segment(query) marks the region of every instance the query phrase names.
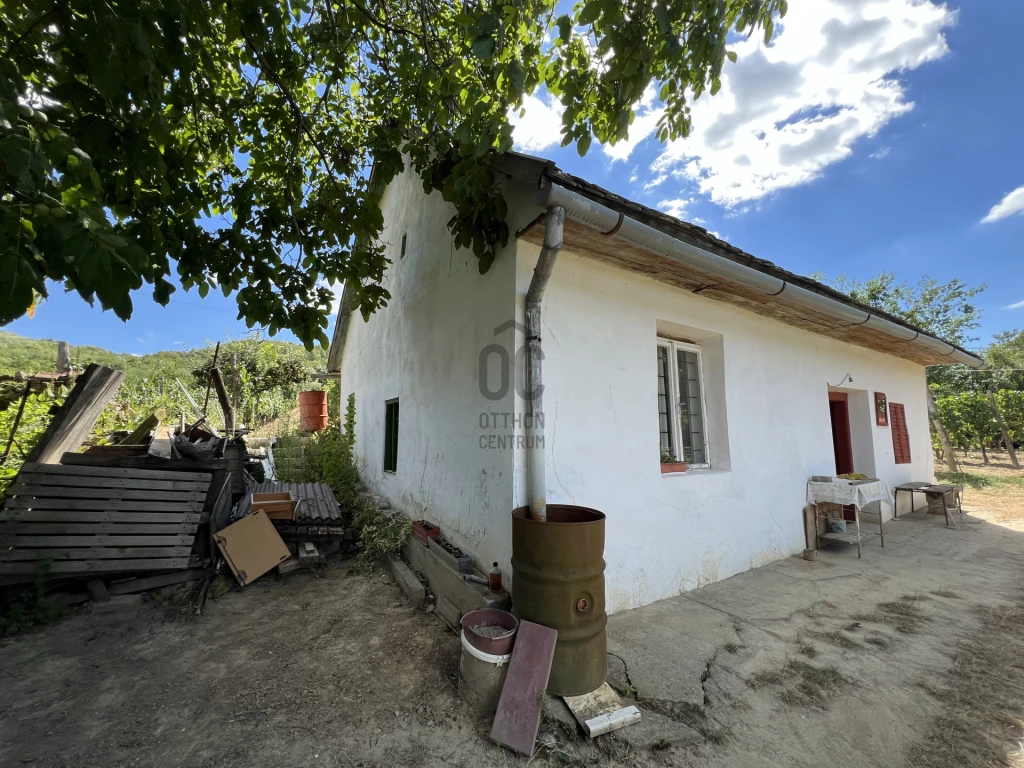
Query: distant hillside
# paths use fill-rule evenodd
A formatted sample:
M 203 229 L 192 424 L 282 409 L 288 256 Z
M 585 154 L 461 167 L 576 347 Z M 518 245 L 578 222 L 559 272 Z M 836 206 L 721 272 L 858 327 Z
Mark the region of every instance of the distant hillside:
M 187 384 L 193 370 L 207 363 L 213 354 L 213 347 L 183 351 L 163 351 L 140 356 L 114 352 L 95 346 L 71 346 L 72 365 L 84 367 L 92 362 L 126 372 L 128 381 L 160 377 L 170 380 L 178 378 Z M 57 340 L 27 338 L 11 332 L 0 331 L 0 373 L 12 373 L 18 371 L 29 373 L 53 371 L 55 367 Z M 327 353 L 318 348 L 309 353 L 299 344 L 280 341 L 265 341 L 260 343 L 277 346 L 279 352 L 290 358 L 301 358 L 314 370 L 325 370 Z M 222 354 L 227 354 L 229 348 L 222 346 Z M 235 341 L 231 346 L 245 342 Z M 226 357 L 221 360 L 226 364 Z

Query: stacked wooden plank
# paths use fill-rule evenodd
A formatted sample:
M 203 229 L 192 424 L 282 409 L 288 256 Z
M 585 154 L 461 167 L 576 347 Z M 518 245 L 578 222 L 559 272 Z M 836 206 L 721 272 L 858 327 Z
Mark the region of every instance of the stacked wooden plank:
M 23 466 L 0 514 L 0 574 L 29 574 L 37 572 L 41 561 L 51 561 L 51 574 L 88 574 L 185 569 L 188 565 L 211 481 L 211 473 L 113 467 L 62 465 L 30 463 Z

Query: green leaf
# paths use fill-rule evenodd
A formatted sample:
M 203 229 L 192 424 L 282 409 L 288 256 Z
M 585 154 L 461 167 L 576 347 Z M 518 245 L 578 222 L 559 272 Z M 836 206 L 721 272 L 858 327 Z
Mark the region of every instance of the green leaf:
M 382 284 L 388 268 L 384 213 L 393 211 L 383 193 L 402 172 L 414 175 L 426 194 L 438 190 L 453 209 L 448 225 L 453 243 L 472 250 L 485 270 L 509 235 L 492 168 L 493 156 L 513 148 L 508 115 L 522 109 L 525 94 L 548 94 L 559 101 L 562 140 L 584 156 L 593 142 L 622 140 L 649 84 L 658 82 L 665 110 L 655 134 L 662 141 L 687 136 L 691 128 L 689 94 L 717 91 L 730 35 L 774 32 L 774 19 L 788 9 L 785 0 L 658 0 L 646 9 L 616 0 L 583 0 L 556 15 L 550 2 L 443 3 L 422 15 L 405 0 L 379 0 L 370 6 L 297 0 L 244 3 L 88 3 L 88 12 L 49 13 L 49 0 L 27 0 L 8 37 L 47 13 L 46 22 L 18 41 L 18 53 L 0 58 L 0 184 L 22 198 L 0 210 L 0 255 L 24 259 L 27 245 L 34 270 L 128 317 L 132 291 L 149 281 L 156 302 L 170 297 L 166 274 L 176 264 L 182 285 L 210 290 L 202 275 L 218 274 L 220 291 L 235 294 L 241 318 L 249 325 L 292 330 L 305 345 L 321 341 L 330 310 L 316 286 L 323 277 L 353 285 L 353 305 L 368 316 L 390 299 Z M 43 82 L 54 92 L 44 111 L 29 107 Z M 36 240 L 22 227 L 23 205 L 40 206 L 31 218 Z M 15 311 L 25 312 L 22 288 Z
M 586 26 L 591 24 L 598 19 L 601 13 L 601 7 L 600 0 L 590 0 L 582 5 L 582 9 L 577 20 L 579 25 Z
M 570 41 L 573 26 L 571 18 L 567 15 L 563 15 L 558 17 L 556 22 L 559 30 L 559 37 L 562 42 L 567 43 Z
M 472 49 L 477 58 L 484 60 L 490 60 L 493 56 L 495 45 L 494 39 L 489 36 L 476 37 L 472 45 Z
M 658 25 L 659 31 L 662 35 L 667 35 L 671 34 L 671 19 L 667 10 L 664 5 L 659 2 L 654 8 L 654 14 Z
M 25 313 L 33 302 L 33 291 L 42 292 L 43 282 L 33 269 L 31 257 L 18 255 L 16 251 L 9 249 L 0 249 L 0 326 L 10 322 Z

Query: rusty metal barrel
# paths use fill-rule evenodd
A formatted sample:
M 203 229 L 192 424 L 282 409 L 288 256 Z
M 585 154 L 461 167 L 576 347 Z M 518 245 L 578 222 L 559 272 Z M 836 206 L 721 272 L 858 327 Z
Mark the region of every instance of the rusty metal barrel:
M 559 634 L 547 690 L 553 695 L 572 696 L 591 692 L 603 684 L 607 676 L 605 591 L 604 570 L 605 515 L 597 510 L 576 506 L 547 504 L 547 522 L 530 519 L 528 506 L 513 510 L 512 584 L 515 612 L 522 619 L 556 629 Z
M 326 429 L 328 422 L 328 393 L 324 391 L 307 391 L 299 393 L 300 423 L 300 430 L 314 432 Z

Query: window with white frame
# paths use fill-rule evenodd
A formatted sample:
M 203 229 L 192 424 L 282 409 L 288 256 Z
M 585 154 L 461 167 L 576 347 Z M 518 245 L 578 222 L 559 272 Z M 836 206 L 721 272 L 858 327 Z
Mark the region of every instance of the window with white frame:
M 674 461 L 685 462 L 692 467 L 706 467 L 710 465 L 707 441 L 703 378 L 699 345 L 660 339 L 657 346 L 659 423 L 662 457 L 671 456 Z

